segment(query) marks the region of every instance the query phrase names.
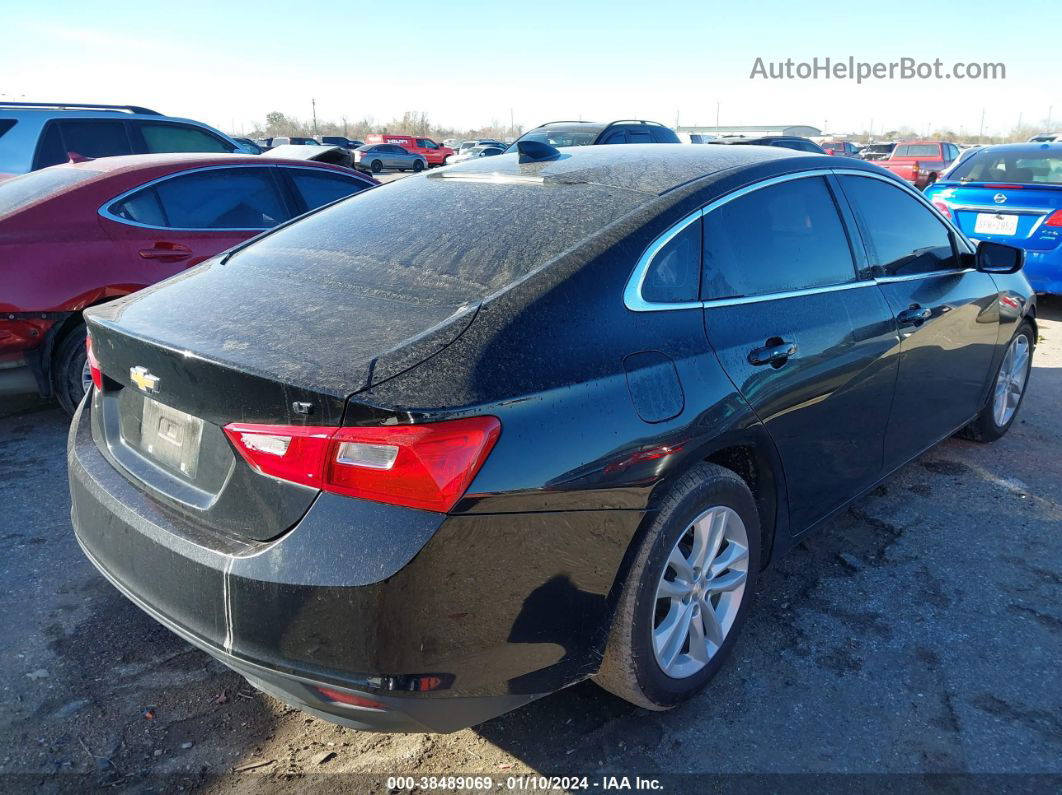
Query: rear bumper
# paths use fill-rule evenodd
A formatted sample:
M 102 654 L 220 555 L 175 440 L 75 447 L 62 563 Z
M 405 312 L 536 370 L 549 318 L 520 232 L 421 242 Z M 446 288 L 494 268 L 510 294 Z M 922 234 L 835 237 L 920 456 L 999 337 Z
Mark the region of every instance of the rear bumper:
M 1036 293 L 1044 293 L 1056 295 L 1062 295 L 1062 243 L 1056 249 L 1046 252 L 1026 251 L 1026 263 L 1023 270 Z
M 124 586 L 107 569 L 81 542 L 79 536 L 79 543 L 89 560 L 118 590 L 149 615 L 188 642 L 209 654 L 245 678 L 251 685 L 289 705 L 323 719 L 358 730 L 385 732 L 449 732 L 479 723 L 528 703 L 537 697 L 532 695 L 440 698 L 391 697 L 369 689 L 358 690 L 344 686 L 343 691 L 381 704 L 385 709 L 364 708 L 332 701 L 322 696 L 318 688 L 335 688 L 335 683 L 293 673 L 283 672 L 234 655 L 203 640 L 155 609 Z M 77 527 L 76 513 L 71 514 Z
M 220 536 L 150 497 L 109 462 L 93 441 L 90 424 L 91 401 L 85 401 L 72 423 L 68 455 L 73 523 L 78 541 L 93 564 L 129 598 L 170 629 L 289 704 L 351 727 L 387 731 L 452 731 L 480 722 L 594 674 L 607 638 L 611 613 L 610 591 L 626 547 L 642 516 L 637 511 L 581 511 L 564 518 L 558 513 L 449 516 L 322 494 L 296 526 L 276 540 L 263 542 Z M 318 685 L 360 695 L 385 705 L 383 710 L 361 709 L 332 701 L 315 689 Z M 419 692 L 418 680 L 429 675 L 444 682 L 434 692 Z

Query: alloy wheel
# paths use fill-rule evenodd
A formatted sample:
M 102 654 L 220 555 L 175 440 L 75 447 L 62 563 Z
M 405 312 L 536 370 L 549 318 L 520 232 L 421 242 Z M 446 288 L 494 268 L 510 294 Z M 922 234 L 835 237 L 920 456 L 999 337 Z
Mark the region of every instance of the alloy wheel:
M 744 594 L 748 571 L 748 538 L 744 523 L 734 510 L 725 506 L 715 506 L 705 511 L 692 521 L 673 547 L 657 587 L 652 632 L 652 644 L 657 663 L 665 674 L 676 679 L 686 678 L 699 672 L 719 650 L 735 621 Z
M 1000 368 L 996 383 L 993 401 L 993 418 L 997 426 L 1001 428 L 1007 425 L 1013 417 L 1020 402 L 1027 380 L 1031 359 L 1029 338 L 1024 334 L 1018 334 L 1009 345 Z
M 86 359 L 81 374 L 81 384 L 85 394 L 89 391 L 93 385 L 91 369 L 88 361 Z

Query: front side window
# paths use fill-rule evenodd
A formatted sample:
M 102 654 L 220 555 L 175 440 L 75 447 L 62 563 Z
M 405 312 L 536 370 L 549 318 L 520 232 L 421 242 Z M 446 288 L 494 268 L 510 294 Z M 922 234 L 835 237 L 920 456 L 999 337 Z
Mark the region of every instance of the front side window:
M 848 239 L 827 183 L 821 176 L 791 180 L 759 189 L 727 202 L 704 216 L 702 296 L 707 300 L 752 296 L 848 283 L 855 280 L 855 267 Z
M 954 269 L 959 267 L 949 230 L 927 206 L 901 188 L 875 178 L 852 176 L 842 176 L 841 180 L 844 190 L 856 214 L 872 265 L 879 267 L 885 276 L 908 276 Z
M 701 266 L 701 221 L 698 219 L 690 223 L 667 242 L 654 256 L 650 263 L 641 287 L 642 299 L 654 303 L 683 303 L 698 300 Z
M 269 168 L 246 167 L 240 168 L 213 169 L 181 175 L 158 183 L 155 187 L 168 227 L 184 229 L 263 229 L 270 228 L 287 219 L 288 213 Z
M 225 153 L 233 151 L 232 146 L 204 130 L 184 125 L 162 123 L 140 122 L 138 126 L 144 140 L 146 153 L 195 152 Z

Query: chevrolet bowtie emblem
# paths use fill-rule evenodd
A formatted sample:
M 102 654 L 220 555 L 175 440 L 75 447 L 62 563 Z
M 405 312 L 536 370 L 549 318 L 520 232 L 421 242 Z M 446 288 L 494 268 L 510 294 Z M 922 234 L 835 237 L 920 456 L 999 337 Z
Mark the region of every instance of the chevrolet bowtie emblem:
M 159 378 L 151 373 L 143 366 L 130 367 L 130 378 L 132 382 L 144 392 L 153 393 L 158 391 Z

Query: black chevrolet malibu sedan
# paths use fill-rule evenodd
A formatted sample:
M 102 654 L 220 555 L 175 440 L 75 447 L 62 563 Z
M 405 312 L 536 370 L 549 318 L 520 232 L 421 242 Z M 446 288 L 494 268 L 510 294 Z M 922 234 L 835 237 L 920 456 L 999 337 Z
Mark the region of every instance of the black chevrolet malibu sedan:
M 69 452 L 73 526 L 88 558 L 128 597 L 161 622 L 284 701 L 347 726 L 389 731 L 448 731 L 474 724 L 586 678 L 643 707 L 666 710 L 699 691 L 719 668 L 736 641 L 760 572 L 818 524 L 929 447 L 957 432 L 991 442 L 1012 425 L 1026 386 L 1036 334 L 1035 305 L 1018 250 L 982 243 L 977 250 L 918 193 L 871 164 L 776 148 L 655 145 L 558 150 L 529 144 L 524 152 L 470 162 L 375 189 L 315 212 L 166 282 L 88 312 L 94 386 L 72 423 Z

